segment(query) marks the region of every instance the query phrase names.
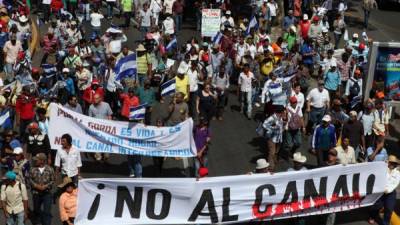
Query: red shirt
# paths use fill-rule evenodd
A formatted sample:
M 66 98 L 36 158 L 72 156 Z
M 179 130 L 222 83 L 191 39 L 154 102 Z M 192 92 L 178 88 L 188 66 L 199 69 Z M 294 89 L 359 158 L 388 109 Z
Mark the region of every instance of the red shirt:
M 21 119 L 26 120 L 30 120 L 34 119 L 35 115 L 35 110 L 36 102 L 35 98 L 22 94 L 19 96 L 18 97 L 16 103 L 16 111 L 20 116 Z
M 52 12 L 57 12 L 62 8 L 64 7 L 62 0 L 52 0 L 51 3 L 51 8 Z
M 102 97 L 100 98 L 104 98 L 104 89 L 101 87 L 99 87 L 95 90 L 92 89 L 92 87 L 89 87 L 85 89 L 83 95 L 83 99 L 86 103 L 91 104 L 95 103 L 94 102 L 94 95 L 98 94 Z
M 121 94 L 120 97 L 123 103 L 122 104 L 121 115 L 127 118 L 129 118 L 130 114 L 130 108 L 139 106 L 139 98 L 136 96 L 129 97 L 129 95 L 127 94 Z
M 307 21 L 301 20 L 299 23 L 300 27 L 301 35 L 303 39 L 308 37 L 308 33 L 311 23 L 308 19 Z

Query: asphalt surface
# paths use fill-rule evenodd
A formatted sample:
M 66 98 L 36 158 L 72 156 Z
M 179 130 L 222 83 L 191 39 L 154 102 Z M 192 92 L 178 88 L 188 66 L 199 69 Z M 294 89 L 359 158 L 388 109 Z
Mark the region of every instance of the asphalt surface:
M 257 137 L 255 130 L 262 112 L 260 108 L 255 108 L 254 119 L 248 121 L 243 114 L 239 114 L 239 104 L 236 96 L 230 93 L 228 105 L 226 108 L 223 121 L 211 121 L 212 136 L 211 145 L 209 153 L 209 166 L 210 176 L 219 176 L 244 174 L 254 169 L 256 160 L 266 156 L 267 151 L 265 141 L 261 138 Z M 369 36 L 375 40 L 382 41 L 390 41 L 395 40 L 400 41 L 400 26 L 398 22 L 400 15 L 399 11 L 386 11 L 374 10 L 370 19 L 370 30 L 367 31 Z M 116 155 L 112 155 L 109 164 L 103 164 L 93 161 L 93 159 L 84 157 L 83 162 L 82 174 L 84 178 L 128 177 L 128 170 L 126 156 Z M 155 169 L 151 158 L 143 158 L 143 177 L 185 177 L 182 160 L 167 159 L 164 164 L 164 169 L 162 174 L 158 174 Z M 367 213 L 366 209 L 358 209 L 348 212 L 338 213 L 336 224 L 351 225 L 366 225 Z M 362 33 L 362 13 L 358 1 L 351 1 L 349 5 L 349 13 L 346 14 L 347 24 L 352 27 L 348 31 Z M 389 151 L 396 151 L 395 143 L 400 133 L 399 119 L 399 114 L 396 114 L 391 124 L 391 136 L 387 142 L 387 147 Z M 199 36 L 199 34 L 190 23 L 186 22 L 178 38 L 178 43 L 182 43 L 193 36 Z M 136 41 L 140 39 L 140 34 L 138 30 L 132 27 L 124 31 L 128 38 L 127 45 L 131 48 L 136 48 Z M 301 151 L 307 156 L 309 167 L 315 165 L 315 157 L 308 154 L 309 144 L 308 137 L 304 137 Z M 52 207 L 53 220 L 53 224 L 60 224 L 57 207 Z M 290 162 L 280 159 L 278 170 L 283 171 L 289 167 Z M 161 113 L 166 106 L 166 103 L 155 106 L 154 117 Z M 287 220 L 281 220 L 266 223 L 269 224 L 292 224 L 293 221 Z M 307 224 L 313 224 L 317 225 L 321 224 L 317 217 L 310 217 Z M 37 65 L 41 57 L 41 51 L 39 50 L 33 61 Z M 103 31 L 108 28 L 110 21 L 104 20 Z M 46 26 L 40 26 L 40 33 L 43 34 L 47 31 Z M 3 214 L 0 213 L 0 224 L 5 224 Z M 86 22 L 84 26 L 90 34 L 90 26 Z M 112 22 L 118 24 L 123 22 L 116 18 Z

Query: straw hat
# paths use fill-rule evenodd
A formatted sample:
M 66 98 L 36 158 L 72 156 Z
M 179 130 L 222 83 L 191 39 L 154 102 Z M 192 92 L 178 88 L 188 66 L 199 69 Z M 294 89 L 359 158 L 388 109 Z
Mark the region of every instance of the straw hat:
M 399 164 L 400 164 L 399 161 L 395 155 L 389 155 L 388 160 L 388 162 Z
M 256 168 L 257 170 L 262 169 L 268 168 L 270 165 L 266 160 L 267 159 L 258 159 L 256 162 Z
M 305 163 L 307 160 L 306 156 L 302 155 L 301 152 L 297 152 L 293 154 L 293 161 L 296 162 L 301 163 Z
M 63 181 L 59 186 L 58 184 L 58 188 L 63 188 L 69 184 L 73 183 L 72 179 L 69 177 L 64 177 Z
M 146 51 L 146 50 L 143 44 L 139 44 L 137 48 L 136 47 L 136 51 L 140 51 L 138 52 L 142 51 Z

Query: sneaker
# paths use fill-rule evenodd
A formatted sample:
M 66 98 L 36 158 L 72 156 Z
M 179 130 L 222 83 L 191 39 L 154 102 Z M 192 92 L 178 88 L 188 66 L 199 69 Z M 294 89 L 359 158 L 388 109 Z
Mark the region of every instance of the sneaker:
M 261 106 L 257 101 L 255 104 L 255 108 L 256 106 L 257 108 Z
M 130 178 L 134 178 L 136 176 L 134 174 L 130 174 L 129 176 Z

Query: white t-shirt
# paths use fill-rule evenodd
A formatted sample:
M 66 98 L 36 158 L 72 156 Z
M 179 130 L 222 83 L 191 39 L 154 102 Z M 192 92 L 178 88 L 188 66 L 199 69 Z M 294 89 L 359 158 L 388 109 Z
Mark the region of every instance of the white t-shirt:
M 163 22 L 164 33 L 168 35 L 174 34 L 174 21 L 171 17 L 167 17 Z
M 294 90 L 293 91 L 292 89 L 291 96 L 295 96 L 297 100 L 297 105 L 301 107 L 302 109 L 304 106 L 305 101 L 304 97 L 304 94 L 301 92 L 300 91 L 297 95 Z
M 175 0 L 164 0 L 164 4 L 163 5 L 165 8 L 165 13 L 172 14 L 172 7 Z
M 316 108 L 321 108 L 326 106 L 326 102 L 328 102 L 330 101 L 329 92 L 325 89 L 321 92 L 317 89 L 319 88 L 313 88 L 309 93 L 307 97 L 307 101 L 309 101 L 311 106 L 315 107 Z
M 162 7 L 162 2 L 158 0 L 152 0 L 150 4 L 150 8 L 149 6 L 151 12 L 154 14 L 158 15 L 161 11 L 162 10 L 161 5 Z
M 199 80 L 198 77 L 199 75 L 197 70 L 192 71 L 190 68 L 187 72 L 187 73 L 189 80 L 189 84 L 190 92 L 196 92 L 198 89 L 198 84 Z
M 144 10 L 140 10 L 141 26 L 146 27 L 150 27 L 151 25 L 151 18 L 152 14 L 150 10 L 148 10 L 145 12 Z
M 240 91 L 243 92 L 250 92 L 252 89 L 252 81 L 254 78 L 254 74 L 251 72 L 250 71 L 248 76 L 243 73 L 245 72 L 241 72 L 239 78 L 238 83 L 240 86 Z
M 270 11 L 270 15 L 272 16 L 276 16 L 277 14 L 277 10 L 278 8 L 276 3 L 274 2 L 270 3 L 267 3 L 267 5 Z
M 100 27 L 101 25 L 101 19 L 102 19 L 105 17 L 101 14 L 97 13 L 93 13 L 90 15 L 91 19 L 91 25 L 95 27 Z

